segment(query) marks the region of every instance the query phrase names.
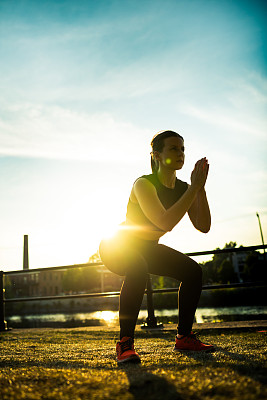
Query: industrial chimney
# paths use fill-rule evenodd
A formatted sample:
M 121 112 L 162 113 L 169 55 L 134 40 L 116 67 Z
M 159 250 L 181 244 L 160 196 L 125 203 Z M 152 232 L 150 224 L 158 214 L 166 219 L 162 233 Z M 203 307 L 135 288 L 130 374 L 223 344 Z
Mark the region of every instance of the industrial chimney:
M 24 235 L 24 243 L 23 260 L 23 270 L 28 270 L 29 268 L 29 263 L 28 246 L 28 235 Z

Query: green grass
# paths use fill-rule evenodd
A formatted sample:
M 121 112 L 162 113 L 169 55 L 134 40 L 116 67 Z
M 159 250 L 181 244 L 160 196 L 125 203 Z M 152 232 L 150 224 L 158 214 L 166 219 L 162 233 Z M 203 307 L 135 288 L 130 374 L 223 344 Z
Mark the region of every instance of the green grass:
M 254 400 L 267 398 L 266 377 L 266 352 L 267 348 L 266 333 L 253 330 L 248 331 L 232 330 L 208 330 L 202 332 L 201 339 L 216 346 L 216 352 L 204 354 L 177 354 L 172 352 L 175 332 L 167 331 L 148 333 L 137 330 L 135 346 L 143 362 L 139 365 L 129 365 L 117 366 L 115 359 L 115 339 L 119 332 L 111 331 L 86 329 L 62 329 L 58 330 L 48 329 L 16 330 L 0 334 L 0 397 L 4 400 L 37 399 L 77 400 L 82 399 L 121 399 L 171 400 L 180 399 L 213 399 L 217 400 L 226 399 Z

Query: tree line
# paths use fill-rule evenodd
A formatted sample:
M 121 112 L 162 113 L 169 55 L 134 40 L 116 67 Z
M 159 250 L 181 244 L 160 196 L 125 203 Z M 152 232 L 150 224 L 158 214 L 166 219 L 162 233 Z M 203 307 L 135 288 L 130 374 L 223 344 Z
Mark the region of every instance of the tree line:
M 253 251 L 247 252 L 244 248 L 244 254 L 242 251 L 240 256 L 241 262 L 239 266 L 239 272 L 238 274 L 234 267 L 234 257 L 233 253 L 224 253 L 214 254 L 211 260 L 200 263 L 203 271 L 203 285 L 216 284 L 222 284 L 244 282 L 267 282 L 267 255 L 264 255 L 257 251 Z M 153 276 L 153 288 L 175 287 L 177 286 L 177 282 L 170 278 L 166 277 L 161 277 Z M 237 243 L 232 241 L 224 245 L 223 249 L 230 249 L 237 248 Z M 239 248 L 243 248 L 242 244 Z M 216 250 L 220 250 L 220 248 L 216 248 Z

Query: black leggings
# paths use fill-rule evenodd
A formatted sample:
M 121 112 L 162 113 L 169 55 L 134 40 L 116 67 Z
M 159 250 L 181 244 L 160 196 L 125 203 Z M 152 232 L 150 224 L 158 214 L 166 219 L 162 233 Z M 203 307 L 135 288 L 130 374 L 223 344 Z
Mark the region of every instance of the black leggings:
M 120 329 L 120 337 L 128 336 L 133 338 L 136 322 L 141 305 L 146 285 L 148 273 L 174 278 L 181 282 L 178 294 L 178 307 L 179 311 L 178 326 L 178 333 L 185 336 L 191 332 L 193 322 L 202 287 L 202 270 L 198 263 L 187 256 L 167 246 L 160 244 L 156 241 L 145 240 L 137 238 L 127 232 L 124 231 L 117 234 L 115 238 L 102 241 L 99 249 L 101 258 L 106 267 L 111 271 L 125 277 L 120 294 L 120 305 L 119 309 Z

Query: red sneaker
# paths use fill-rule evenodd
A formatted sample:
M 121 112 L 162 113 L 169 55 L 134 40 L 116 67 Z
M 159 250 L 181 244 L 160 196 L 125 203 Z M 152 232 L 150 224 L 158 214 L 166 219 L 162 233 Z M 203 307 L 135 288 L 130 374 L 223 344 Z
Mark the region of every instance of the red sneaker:
M 128 337 L 124 337 L 118 342 L 117 343 L 116 347 L 117 357 L 117 361 L 118 363 L 129 362 L 137 363 L 141 362 L 139 355 L 135 352 L 134 347 L 134 342 L 132 338 Z
M 176 341 L 175 345 L 173 349 L 174 352 L 180 351 L 198 351 L 207 352 L 212 351 L 214 350 L 214 346 L 202 343 L 196 336 L 196 335 L 191 332 L 189 335 L 184 336 L 181 338 L 176 337 Z

